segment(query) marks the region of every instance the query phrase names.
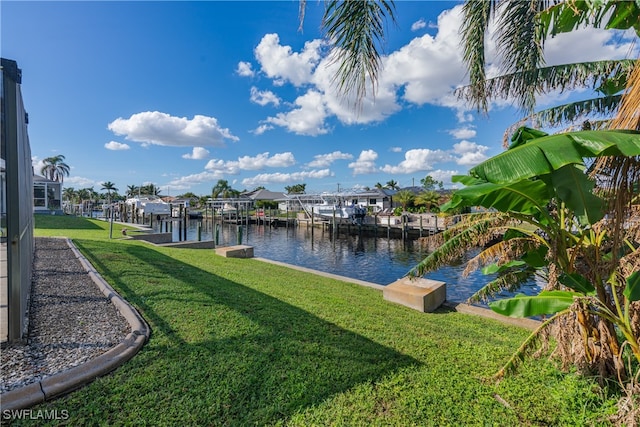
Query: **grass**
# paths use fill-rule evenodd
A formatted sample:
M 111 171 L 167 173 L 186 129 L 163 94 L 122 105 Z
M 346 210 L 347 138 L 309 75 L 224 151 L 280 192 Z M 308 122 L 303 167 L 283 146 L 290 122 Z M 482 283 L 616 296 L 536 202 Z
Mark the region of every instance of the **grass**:
M 517 373 L 496 384 L 487 380 L 508 358 L 528 332 L 487 319 L 446 311 L 426 314 L 383 301 L 379 291 L 254 260 L 221 258 L 209 250 L 155 247 L 143 242 L 109 238 L 108 223 L 83 218 L 37 217 L 37 236 L 67 235 L 114 288 L 140 311 L 152 328 L 152 336 L 141 352 L 122 368 L 67 396 L 33 409 L 68 411 L 71 425 L 382 425 L 602 425 L 615 409 L 617 394 L 598 388 L 592 379 L 561 372 L 547 359 L 528 360 Z M 116 223 L 113 235 L 121 235 Z

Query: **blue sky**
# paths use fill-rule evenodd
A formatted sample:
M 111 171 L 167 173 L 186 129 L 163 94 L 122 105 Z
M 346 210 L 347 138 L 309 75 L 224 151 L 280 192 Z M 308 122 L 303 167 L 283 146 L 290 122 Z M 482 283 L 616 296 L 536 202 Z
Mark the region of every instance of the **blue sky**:
M 29 132 L 36 173 L 43 158 L 63 154 L 72 171 L 64 187 L 100 189 L 102 181 L 113 181 L 122 195 L 129 185 L 156 184 L 165 196 L 191 192 L 206 196 L 219 179 L 225 179 L 237 190 L 251 190 L 261 185 L 273 191 L 283 191 L 285 186 L 304 183 L 309 192 L 372 186 L 394 180 L 402 186 L 418 185 L 427 174 L 449 185 L 451 174 L 464 174 L 475 164 L 502 151 L 503 130 L 522 116 L 507 102 L 493 105 L 488 118 L 478 114 L 452 95 L 453 89 L 468 82 L 459 47 L 460 2 L 445 1 L 397 2 L 398 27 L 389 26 L 383 68 L 376 100 L 366 99 L 360 113 L 344 104 L 331 83 L 332 69 L 320 29 L 323 2 L 308 1 L 303 30 L 299 32 L 298 1 L 112 2 L 1 2 L 2 57 L 15 60 L 23 71 L 22 94 L 30 119 Z M 546 46 L 547 63 L 555 63 L 627 57 L 633 48 L 622 34 L 587 28 L 549 41 Z M 568 96 L 553 94 L 539 100 L 542 106 Z

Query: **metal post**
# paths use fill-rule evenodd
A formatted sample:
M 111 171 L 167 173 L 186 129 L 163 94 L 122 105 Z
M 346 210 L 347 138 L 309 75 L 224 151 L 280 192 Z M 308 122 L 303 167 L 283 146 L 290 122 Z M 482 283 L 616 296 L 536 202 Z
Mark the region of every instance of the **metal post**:
M 114 221 L 113 214 L 113 208 L 110 200 L 109 207 L 110 219 L 110 223 L 109 238 L 112 239 L 113 237 L 113 219 Z
M 334 206 L 333 211 L 332 225 L 334 236 L 337 232 L 336 223 L 336 211 Z
M 185 209 L 185 214 L 183 220 L 182 219 L 183 233 L 184 241 L 188 240 L 187 239 L 187 223 L 188 217 L 187 219 L 186 207 Z

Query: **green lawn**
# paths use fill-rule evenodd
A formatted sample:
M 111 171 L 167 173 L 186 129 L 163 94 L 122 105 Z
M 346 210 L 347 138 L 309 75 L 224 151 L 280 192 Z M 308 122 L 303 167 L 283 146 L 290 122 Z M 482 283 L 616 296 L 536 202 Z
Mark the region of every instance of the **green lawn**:
M 70 415 L 69 425 L 318 425 L 505 425 L 601 425 L 613 411 L 618 395 L 600 390 L 593 380 L 559 372 L 547 359 L 528 360 L 516 374 L 497 384 L 487 380 L 509 357 L 528 332 L 483 318 L 446 311 L 426 314 L 383 301 L 380 291 L 249 259 L 229 259 L 216 256 L 211 250 L 160 248 L 141 242 L 121 239 L 119 225 L 114 225 L 114 240 L 109 239 L 109 224 L 96 220 L 49 216 L 36 218 L 37 236 L 69 236 L 111 285 L 140 311 L 152 328 L 151 339 L 137 356 L 113 373 L 68 396 L 34 409 L 66 409 Z

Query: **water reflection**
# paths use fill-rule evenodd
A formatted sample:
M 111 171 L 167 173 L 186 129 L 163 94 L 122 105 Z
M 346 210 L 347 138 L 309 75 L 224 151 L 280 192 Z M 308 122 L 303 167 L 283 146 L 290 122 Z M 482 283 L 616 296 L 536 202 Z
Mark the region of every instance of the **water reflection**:
M 383 285 L 387 285 L 402 277 L 429 253 L 418 244 L 416 239 L 389 238 L 383 229 L 376 235 L 367 235 L 359 233 L 357 227 L 353 227 L 349 233 L 341 231 L 338 235 L 320 228 L 311 229 L 305 226 L 291 227 L 271 227 L 267 225 L 242 224 L 242 243 L 253 246 L 255 256 L 287 263 Z M 485 276 L 479 270 L 466 277 L 462 277 L 465 259 L 425 275 L 424 277 L 447 282 L 447 300 L 454 302 L 463 302 L 495 276 Z M 219 224 L 218 245 L 232 245 L 238 243 L 238 226 L 234 224 Z M 202 221 L 200 228 L 201 240 L 212 240 L 216 232 L 210 222 Z M 198 221 L 190 220 L 187 229 L 187 240 L 197 240 Z M 528 294 L 537 291 L 537 285 L 533 282 L 527 284 L 522 291 Z M 177 222 L 173 228 L 173 239 L 178 242 Z

